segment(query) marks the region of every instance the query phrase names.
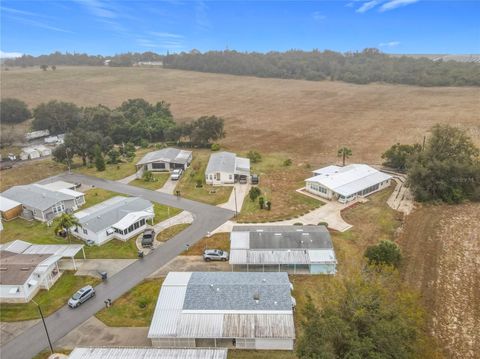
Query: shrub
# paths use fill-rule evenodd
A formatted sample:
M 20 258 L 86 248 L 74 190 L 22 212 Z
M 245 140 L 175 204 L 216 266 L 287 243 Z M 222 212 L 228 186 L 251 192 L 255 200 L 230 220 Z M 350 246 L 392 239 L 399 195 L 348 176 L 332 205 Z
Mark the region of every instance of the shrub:
M 100 146 L 97 145 L 95 148 L 95 166 L 98 172 L 99 171 L 104 171 L 106 168 L 104 158 L 102 153 L 101 152 Z
M 264 197 L 259 197 L 259 203 L 260 209 L 264 209 L 265 202 Z
M 299 226 L 303 226 L 303 223 L 299 222 L 296 222 L 292 225 Z
M 267 211 L 268 209 L 270 212 L 271 208 L 271 201 L 267 201 L 266 204 Z
M 252 163 L 257 163 L 261 161 L 262 159 L 262 157 L 259 152 L 250 150 L 247 154 L 247 158 L 249 158 Z
M 364 255 L 368 260 L 369 264 L 378 265 L 389 265 L 394 267 L 398 267 L 401 259 L 401 254 L 400 249 L 397 244 L 391 241 L 387 240 L 383 240 L 375 246 L 369 246 L 366 250 Z
M 142 179 L 146 182 L 154 182 L 155 178 L 152 172 L 150 171 L 145 171 L 142 175 Z
M 284 166 L 291 166 L 292 164 L 292 160 L 290 159 L 286 159 L 283 163 Z
M 141 139 L 139 144 L 141 148 L 148 148 L 149 144 L 148 140 L 144 139 Z
M 319 226 L 322 225 L 326 227 L 328 227 L 328 223 L 323 221 L 318 223 Z
M 149 302 L 148 298 L 143 296 L 144 297 L 140 297 L 137 301 L 138 306 L 142 309 L 146 308 L 146 306 L 147 306 Z
M 219 151 L 220 149 L 220 144 L 216 143 L 215 143 L 211 145 L 211 151 Z
M 197 179 L 196 182 L 196 187 L 199 188 L 203 187 L 203 181 L 201 179 Z
M 255 201 L 261 194 L 261 190 L 257 187 L 252 187 L 249 192 L 249 196 L 251 200 L 251 201 Z

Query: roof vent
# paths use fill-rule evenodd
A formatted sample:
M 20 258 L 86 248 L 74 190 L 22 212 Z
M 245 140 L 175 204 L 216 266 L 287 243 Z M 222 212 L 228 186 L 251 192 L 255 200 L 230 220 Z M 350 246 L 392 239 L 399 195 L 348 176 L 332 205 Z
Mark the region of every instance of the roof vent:
M 276 301 L 274 301 L 274 305 L 277 305 L 279 303 Z
M 266 283 L 266 279 L 264 277 L 262 280 L 263 283 Z
M 275 233 L 275 236 L 281 236 L 283 234 L 279 233 Z
M 22 266 L 21 271 L 28 271 L 31 269 L 28 267 L 23 267 Z
M 258 303 L 260 299 L 260 294 L 257 292 L 255 292 L 253 296 L 253 300 L 254 299 L 256 303 Z
M 303 236 L 308 236 L 311 234 L 307 233 L 302 233 Z

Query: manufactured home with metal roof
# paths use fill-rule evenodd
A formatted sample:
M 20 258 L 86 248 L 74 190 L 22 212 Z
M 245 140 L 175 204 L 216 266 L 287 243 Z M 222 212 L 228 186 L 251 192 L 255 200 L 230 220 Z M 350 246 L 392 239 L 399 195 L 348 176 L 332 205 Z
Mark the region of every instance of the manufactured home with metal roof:
M 100 245 L 114 238 L 125 241 L 134 236 L 138 235 L 146 228 L 148 219 L 153 221 L 154 215 L 153 203 L 144 199 L 136 197 L 128 197 L 116 196 L 96 205 L 75 213 L 75 217 L 79 220 L 81 227 L 72 228 L 71 234 L 81 239 L 93 241 L 96 245 Z
M 137 170 L 137 177 L 140 178 L 144 171 L 150 171 L 157 172 L 170 171 L 176 169 L 186 170 L 192 160 L 192 152 L 190 151 L 173 148 L 166 148 L 148 153 L 136 164 Z
M 164 349 L 147 347 L 141 348 L 143 347 L 88 347 L 86 348 L 75 348 L 68 357 L 70 359 L 227 359 L 227 349 L 221 348 L 207 348 L 203 349 L 187 348 L 176 348 Z
M 234 267 L 240 266 L 241 270 L 254 271 L 270 271 L 274 270 L 290 272 L 296 274 L 304 273 L 317 274 L 335 274 L 337 262 L 330 234 L 325 226 L 312 226 L 278 225 L 269 226 L 261 225 L 245 226 L 234 226 L 230 235 L 230 255 L 229 262 Z
M 343 167 L 332 165 L 313 171 L 314 176 L 305 180 L 306 184 L 305 190 L 328 200 L 337 200 L 342 203 L 346 203 L 361 197 L 365 197 L 373 193 L 389 187 L 392 176 L 377 170 L 365 164 L 353 164 Z
M 250 176 L 250 160 L 247 158 L 238 157 L 235 153 L 227 152 L 218 152 L 211 155 L 205 171 L 205 178 L 207 184 L 217 185 L 232 184 L 241 180 L 248 180 Z
M 294 300 L 291 295 L 292 286 L 286 273 L 230 272 L 169 272 L 162 285 L 148 335 L 154 347 L 221 347 L 243 349 L 292 350 L 295 337 L 293 314 Z

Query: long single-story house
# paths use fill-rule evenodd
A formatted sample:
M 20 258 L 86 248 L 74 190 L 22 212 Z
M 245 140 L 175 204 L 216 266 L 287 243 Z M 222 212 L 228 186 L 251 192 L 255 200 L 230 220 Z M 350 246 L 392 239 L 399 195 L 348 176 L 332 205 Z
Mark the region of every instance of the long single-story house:
M 16 218 L 21 215 L 23 208 L 22 209 L 22 204 L 16 201 L 0 196 L 0 211 L 2 219 L 7 221 Z
M 75 213 L 75 217 L 79 220 L 81 227 L 76 227 L 71 229 L 71 233 L 80 239 L 93 241 L 96 245 L 100 245 L 114 238 L 124 241 L 140 233 L 146 228 L 148 219 L 153 221 L 154 215 L 154 211 L 152 203 L 144 199 L 136 197 L 128 197 L 116 196 L 96 205 L 81 211 Z
M 61 272 L 58 266 L 58 261 L 63 258 L 71 258 L 74 262 L 74 256 L 81 250 L 83 250 L 83 245 L 33 245 L 27 242 L 17 240 L 0 246 L 0 302 L 19 303 L 29 302 L 41 288 L 49 290 L 54 283 L 60 278 Z
M 30 147 L 26 147 L 28 148 L 23 148 L 21 153 L 20 154 L 20 159 L 23 160 L 35 159 L 40 157 L 40 153 L 34 148 Z
M 257 225 L 245 226 L 234 226 L 230 235 L 230 256 L 229 261 L 232 266 L 239 265 L 247 270 L 262 271 L 268 270 L 289 271 L 295 273 L 326 274 L 335 274 L 337 261 L 330 234 L 325 226 L 307 226 L 283 225 L 275 226 Z
M 166 148 L 148 153 L 136 164 L 137 170 L 137 177 L 140 177 L 144 171 L 152 171 L 156 172 L 165 171 L 169 171 L 180 168 L 180 169 L 185 170 L 190 164 L 192 160 L 192 152 L 190 151 L 173 148 Z
M 342 203 L 347 203 L 359 197 L 364 197 L 390 186 L 391 176 L 364 164 L 353 164 L 343 167 L 332 165 L 313 171 L 314 176 L 305 180 L 306 184 L 305 190 L 328 200 L 335 199 Z
M 166 349 L 146 347 L 145 348 L 139 347 L 96 347 L 98 348 L 89 347 L 85 348 L 75 348 L 68 357 L 70 359 L 152 359 L 227 359 L 228 349 L 220 348 L 201 348 L 197 349 L 193 348 L 172 348 Z
M 63 213 L 69 213 L 75 211 L 85 203 L 85 198 L 84 193 L 75 191 L 69 189 L 51 190 L 43 185 L 37 184 L 15 186 L 1 193 L 1 196 L 22 204 L 22 210 L 21 217 L 30 220 L 35 219 L 44 222 L 50 221 Z
M 49 148 L 43 145 L 36 145 L 38 146 L 34 146 L 34 148 L 40 155 L 42 157 L 48 156 L 52 154 L 52 152 L 51 148 Z
M 148 334 L 154 347 L 222 347 L 242 349 L 293 350 L 295 334 L 293 315 L 294 300 L 291 294 L 292 286 L 286 273 L 282 272 L 259 273 L 252 272 L 170 272 L 163 282 Z
M 250 160 L 247 158 L 238 157 L 235 153 L 227 152 L 218 152 L 211 155 L 205 171 L 205 178 L 207 184 L 217 185 L 232 184 L 241 180 L 248 180 L 250 176 Z

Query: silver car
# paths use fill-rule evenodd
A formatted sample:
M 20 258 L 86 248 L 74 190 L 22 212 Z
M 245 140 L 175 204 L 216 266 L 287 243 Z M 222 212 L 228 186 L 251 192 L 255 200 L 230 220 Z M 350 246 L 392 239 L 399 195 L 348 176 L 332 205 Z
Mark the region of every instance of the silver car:
M 221 250 L 217 249 L 210 249 L 204 251 L 203 256 L 204 260 L 208 262 L 211 261 L 227 261 L 229 258 L 229 253 L 226 251 Z
M 95 292 L 94 288 L 90 285 L 84 287 L 79 290 L 70 298 L 68 302 L 68 306 L 72 308 L 75 308 L 79 306 L 89 299 L 95 296 Z
M 171 174 L 171 180 L 179 180 L 183 172 L 183 170 L 181 169 L 174 169 Z

